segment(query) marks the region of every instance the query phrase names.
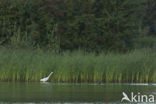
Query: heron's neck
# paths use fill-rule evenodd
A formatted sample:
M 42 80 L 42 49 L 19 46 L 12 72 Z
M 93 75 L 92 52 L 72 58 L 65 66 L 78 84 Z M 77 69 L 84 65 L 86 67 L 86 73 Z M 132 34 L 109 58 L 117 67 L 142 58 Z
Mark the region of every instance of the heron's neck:
M 52 74 L 52 72 L 51 72 L 48 77 L 49 78 Z

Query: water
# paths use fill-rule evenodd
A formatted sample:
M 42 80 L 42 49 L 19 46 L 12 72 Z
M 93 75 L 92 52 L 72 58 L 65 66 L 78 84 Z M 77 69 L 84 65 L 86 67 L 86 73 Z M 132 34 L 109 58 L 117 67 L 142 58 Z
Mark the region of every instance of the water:
M 32 83 L 20 82 L 13 83 L 7 82 L 0 82 L 0 103 L 8 104 L 12 103 L 19 104 L 23 103 L 26 104 L 36 104 L 34 103 L 43 104 L 49 104 L 53 103 L 60 104 L 66 103 L 64 104 L 80 104 L 78 103 L 87 104 L 104 104 L 120 104 L 121 102 L 122 96 L 123 98 L 122 92 L 124 92 L 129 96 L 133 91 L 135 94 L 142 93 L 140 94 L 145 94 L 147 95 L 152 94 L 156 97 L 156 84 L 62 84 L 49 83 L 31 82 Z

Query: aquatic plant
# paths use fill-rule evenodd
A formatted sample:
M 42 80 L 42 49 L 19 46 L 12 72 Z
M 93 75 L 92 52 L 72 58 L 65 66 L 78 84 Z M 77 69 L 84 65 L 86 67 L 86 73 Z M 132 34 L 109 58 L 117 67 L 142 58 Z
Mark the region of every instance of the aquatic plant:
M 42 78 L 47 76 L 51 71 L 55 73 L 51 76 L 50 81 L 57 82 L 156 82 L 156 55 L 155 50 L 150 50 L 142 49 L 136 50 L 126 53 L 122 54 L 114 53 L 105 54 L 107 53 L 96 54 L 92 53 L 84 54 L 84 53 L 80 51 L 74 52 L 65 52 L 61 54 L 55 54 L 49 51 L 46 52 L 42 51 L 25 50 L 0 48 L 0 81 L 38 81 Z

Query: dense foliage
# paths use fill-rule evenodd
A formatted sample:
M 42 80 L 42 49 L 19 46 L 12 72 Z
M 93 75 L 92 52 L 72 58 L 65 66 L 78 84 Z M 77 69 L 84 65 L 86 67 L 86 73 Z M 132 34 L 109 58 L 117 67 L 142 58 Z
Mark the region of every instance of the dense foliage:
M 10 46 L 17 48 L 21 47 L 24 48 L 41 48 L 50 49 L 55 52 L 59 52 L 63 50 L 72 50 L 81 49 L 87 51 L 104 51 L 106 50 L 125 51 L 133 48 L 133 39 L 139 35 L 139 29 L 144 32 L 144 29 L 149 28 L 149 31 L 146 33 L 155 34 L 156 32 L 155 27 L 155 14 L 156 0 L 0 0 L 0 44 Z
M 155 54 L 156 49 L 153 49 L 149 50 L 143 49 L 135 50 L 129 53 L 122 54 L 118 54 L 110 53 L 109 54 L 101 53 L 98 56 L 92 53 L 85 55 L 81 51 L 71 52 L 64 52 L 64 54 L 60 55 L 52 54 L 50 50 L 49 52 L 26 50 L 22 50 L 18 49 L 14 50 L 11 49 L 9 50 L 5 48 L 0 48 L 0 81 L 38 81 L 42 78 L 48 76 L 50 72 L 54 72 L 55 73 L 51 76 L 49 81 L 56 82 L 70 82 L 74 83 L 81 82 L 95 82 L 122 83 L 120 82 L 127 83 L 156 83 L 156 52 Z

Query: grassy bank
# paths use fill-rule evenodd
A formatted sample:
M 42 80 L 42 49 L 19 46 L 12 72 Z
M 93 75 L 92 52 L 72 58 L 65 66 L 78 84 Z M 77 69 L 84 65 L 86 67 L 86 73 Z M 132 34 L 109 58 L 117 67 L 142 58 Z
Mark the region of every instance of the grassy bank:
M 89 54 L 85 55 L 81 52 L 77 52 L 69 53 L 67 52 L 61 55 L 57 55 L 50 52 L 35 51 L 27 50 L 13 50 L 4 48 L 0 48 L 0 81 L 39 81 L 39 79 L 46 76 L 52 71 L 54 72 L 54 73 L 50 79 L 50 81 L 57 82 L 156 82 L 156 55 L 155 50 L 150 50 L 143 49 L 137 50 L 124 54 L 116 54 L 112 53 L 108 54 L 101 53 L 100 55 Z

